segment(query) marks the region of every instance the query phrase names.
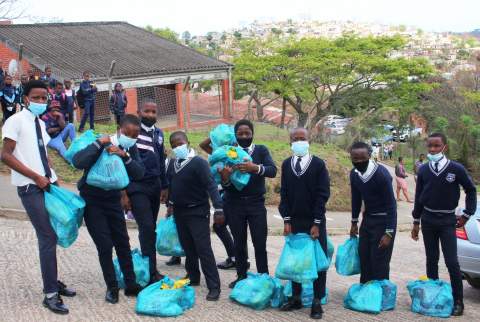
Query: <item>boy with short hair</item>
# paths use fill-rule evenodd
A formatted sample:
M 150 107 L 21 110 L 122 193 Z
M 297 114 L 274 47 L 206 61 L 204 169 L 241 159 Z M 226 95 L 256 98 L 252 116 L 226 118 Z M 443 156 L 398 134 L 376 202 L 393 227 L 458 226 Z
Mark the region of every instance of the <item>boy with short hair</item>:
M 471 216 L 475 214 L 477 205 L 476 187 L 464 166 L 454 161 L 447 159 L 445 152 L 448 148 L 446 135 L 440 133 L 433 133 L 427 138 L 428 157 L 429 163 L 419 168 L 415 196 L 415 203 L 412 215 L 414 219 L 414 223 L 411 234 L 413 239 L 417 241 L 421 223 L 427 261 L 426 266 L 428 279 L 438 279 L 439 241 L 442 245 L 442 251 L 450 277 L 454 302 L 452 315 L 457 316 L 462 315 L 464 309 L 462 275 L 458 261 L 457 250 L 456 228 L 462 228 Z M 465 208 L 462 215 L 457 219 L 455 213 L 460 197 L 460 185 L 466 193 Z
M 95 83 L 90 80 L 90 74 L 87 70 L 83 74 L 83 79 L 80 85 L 79 91 L 80 91 L 82 95 L 83 105 L 83 114 L 80 123 L 78 132 L 83 132 L 85 125 L 88 117 L 90 129 L 94 130 L 94 124 L 95 102 L 95 97 L 97 92 L 97 88 Z
M 143 177 L 145 170 L 135 144 L 140 131 L 140 122 L 137 116 L 129 114 L 122 119 L 119 133 L 110 136 L 103 136 L 85 148 L 74 155 L 72 164 L 77 168 L 85 170 L 83 176 L 77 184 L 81 195 L 86 203 L 84 217 L 86 226 L 97 248 L 99 259 L 107 289 L 105 300 L 112 304 L 118 303 L 119 291 L 112 258 L 112 250 L 114 246 L 126 286 L 125 291 L 125 296 L 135 296 L 141 291 L 141 287 L 137 284 L 132 261 L 131 252 L 124 214 L 121 203 L 121 190 L 107 190 L 89 185 L 86 179 L 90 170 L 104 151 L 119 156 L 124 163 L 127 172 L 131 180 L 138 180 Z
M 50 223 L 48 213 L 45 207 L 44 192 L 49 190 L 49 185 L 57 183 L 57 176 L 49 164 L 46 146 L 49 142 L 50 138 L 46 131 L 44 122 L 39 117 L 46 111 L 47 101 L 47 88 L 43 81 L 34 80 L 27 83 L 24 89 L 26 108 L 9 118 L 2 128 L 3 144 L 1 159 L 6 165 L 12 169 L 11 178 L 12 184 L 17 186 L 18 194 L 37 235 L 39 250 L 40 265 L 42 274 L 44 298 L 43 305 L 53 312 L 60 314 L 67 314 L 69 310 L 62 300 L 61 295 L 71 297 L 76 295 L 75 291 L 69 289 L 61 282 L 57 280 L 57 261 L 56 250 L 57 236 Z
M 397 215 L 395 198 L 392 185 L 392 178 L 387 169 L 370 158 L 370 146 L 363 142 L 355 142 L 350 149 L 351 160 L 354 167 L 350 174 L 352 215 L 350 235 L 355 238 L 358 234 L 358 220 L 363 202 L 365 209 L 360 229 L 359 250 L 361 271 L 360 284 L 375 280 L 389 279 L 390 263 L 393 248 Z
M 220 295 L 220 280 L 211 245 L 210 234 L 210 211 L 209 196 L 215 209 L 214 216 L 214 222 L 218 224 L 224 224 L 223 203 L 207 162 L 199 156 L 195 156 L 195 152 L 189 148 L 189 142 L 187 136 L 184 132 L 178 131 L 171 134 L 170 143 L 176 159 L 171 161 L 167 172 L 169 185 L 168 205 L 173 213 L 177 226 L 179 238 L 186 255 L 185 267 L 192 286 L 199 285 L 200 281 L 200 274 L 198 261 L 200 261 L 209 291 L 206 298 L 209 302 L 218 300 Z
M 127 97 L 123 88 L 121 84 L 120 83 L 116 83 L 114 87 L 114 90 L 110 98 L 109 104 L 110 106 L 110 111 L 114 114 L 117 127 L 119 124 L 121 119 L 125 114 L 125 112 L 127 108 L 128 100 L 127 102 Z
M 20 102 L 18 90 L 12 83 L 13 79 L 10 75 L 6 75 L 4 79 L 4 85 L 0 92 L 0 103 L 2 107 L 3 120 L 2 118 L 3 124 L 10 117 L 16 113 L 16 105 Z
M 279 211 L 284 220 L 284 235 L 303 233 L 311 235 L 312 239 L 318 239 L 323 250 L 327 255 L 326 210 L 326 204 L 330 195 L 330 181 L 327 168 L 323 160 L 309 153 L 309 135 L 308 130 L 301 128 L 294 128 L 290 134 L 290 139 L 293 156 L 285 160 L 282 165 L 281 190 L 281 199 L 279 207 Z M 325 296 L 326 286 L 326 272 L 318 272 L 318 278 L 313 282 L 314 296 L 310 317 L 314 319 L 321 319 L 323 312 L 320 300 Z M 300 310 L 303 306 L 301 299 L 302 285 L 298 283 L 292 282 L 293 296 L 281 307 L 282 311 Z

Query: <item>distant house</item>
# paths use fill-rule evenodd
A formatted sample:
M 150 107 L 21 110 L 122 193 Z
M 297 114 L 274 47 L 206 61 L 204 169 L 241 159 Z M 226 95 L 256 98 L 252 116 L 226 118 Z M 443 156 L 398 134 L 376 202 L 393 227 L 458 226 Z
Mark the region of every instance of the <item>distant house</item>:
M 77 83 L 81 81 L 83 71 L 88 70 L 93 76 L 98 88 L 96 119 L 105 119 L 110 117 L 108 107 L 109 90 L 114 83 L 119 82 L 123 84 L 129 101 L 128 112 L 135 113 L 139 102 L 144 98 L 155 99 L 159 106 L 159 115 L 166 117 L 170 116 L 176 119 L 175 127 L 183 127 L 187 121 L 191 126 L 220 122 L 231 117 L 232 110 L 231 64 L 206 56 L 188 47 L 167 40 L 143 29 L 124 22 L 81 22 L 71 23 L 0 25 L 0 57 L 5 67 L 11 59 L 16 59 L 23 43 L 23 58 L 20 64 L 25 74 L 30 69 L 44 69 L 47 65 L 52 68 L 53 75 L 57 80 L 72 79 Z M 208 101 L 213 105 L 202 111 L 200 103 L 191 111 L 191 102 L 190 87 L 183 86 L 188 76 L 191 83 L 210 80 L 219 84 L 220 94 L 217 99 Z M 113 73 L 109 76 L 111 62 L 116 61 Z

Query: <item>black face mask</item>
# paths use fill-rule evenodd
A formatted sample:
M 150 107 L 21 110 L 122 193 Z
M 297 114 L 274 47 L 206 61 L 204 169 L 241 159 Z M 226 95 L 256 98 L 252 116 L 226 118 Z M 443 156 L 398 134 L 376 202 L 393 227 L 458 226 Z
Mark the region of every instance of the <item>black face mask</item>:
M 157 121 L 156 118 L 143 117 L 142 116 L 141 121 L 144 125 L 148 127 L 152 127 L 152 126 L 157 123 L 155 122 Z
M 241 148 L 246 148 L 250 147 L 253 141 L 253 137 L 249 138 L 237 138 L 237 142 Z
M 352 162 L 353 166 L 361 173 L 365 173 L 367 169 L 369 164 L 369 160 L 365 160 L 367 161 L 357 162 Z

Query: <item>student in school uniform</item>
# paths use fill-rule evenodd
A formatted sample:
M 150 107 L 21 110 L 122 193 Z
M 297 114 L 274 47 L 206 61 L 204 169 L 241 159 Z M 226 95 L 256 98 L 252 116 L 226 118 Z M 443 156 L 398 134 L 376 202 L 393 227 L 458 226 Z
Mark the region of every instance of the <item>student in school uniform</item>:
M 164 277 L 158 272 L 156 262 L 156 224 L 161 203 L 165 203 L 167 198 L 168 190 L 168 183 L 166 179 L 164 141 L 164 136 L 162 131 L 155 126 L 157 119 L 157 104 L 152 100 L 146 100 L 140 104 L 138 114 L 141 121 L 141 128 L 137 140 L 136 145 L 145 168 L 145 175 L 139 180 L 132 180 L 126 190 L 122 194 L 122 203 L 126 211 L 131 210 L 138 225 L 139 233 L 139 239 L 141 247 L 142 255 L 149 257 L 150 271 L 150 283 L 156 282 Z
M 413 239 L 417 241 L 421 224 L 423 239 L 425 247 L 427 276 L 431 279 L 438 279 L 439 240 L 442 246 L 442 251 L 450 277 L 454 301 L 453 316 L 462 316 L 464 308 L 462 276 L 458 262 L 457 249 L 456 229 L 464 226 L 470 217 L 475 214 L 477 205 L 476 187 L 464 166 L 447 158 L 445 154 L 448 148 L 446 135 L 439 133 L 433 133 L 427 139 L 428 157 L 429 163 L 419 168 L 416 188 L 414 209 L 412 213 L 414 219 L 414 223 L 411 234 Z M 460 186 L 466 192 L 465 209 L 462 215 L 457 219 L 455 213 L 460 197 Z
M 140 131 L 140 121 L 136 115 L 127 114 L 122 120 L 119 133 L 110 136 L 103 136 L 82 150 L 76 153 L 72 163 L 76 168 L 85 170 L 83 176 L 77 184 L 81 195 L 86 203 L 84 217 L 86 226 L 97 248 L 100 263 L 107 289 L 105 300 L 113 304 L 118 303 L 119 291 L 112 258 L 112 251 L 114 246 L 123 275 L 126 287 L 124 292 L 126 296 L 135 296 L 141 291 L 141 287 L 137 284 L 132 261 L 131 252 L 124 214 L 121 203 L 121 190 L 106 190 L 89 185 L 86 180 L 89 171 L 96 162 L 104 150 L 111 154 L 118 155 L 123 161 L 128 174 L 131 180 L 139 180 L 143 177 L 145 170 L 135 144 Z
M 210 240 L 210 211 L 209 196 L 215 209 L 214 216 L 214 222 L 220 224 L 225 222 L 223 211 L 223 203 L 207 162 L 199 156 L 195 156 L 195 152 L 189 148 L 189 142 L 185 133 L 178 131 L 171 134 L 170 139 L 170 144 L 176 159 L 170 162 L 167 173 L 169 185 L 168 205 L 175 218 L 180 242 L 185 252 L 186 258 L 185 267 L 192 286 L 200 285 L 199 259 L 209 292 L 205 298 L 210 301 L 215 301 L 219 299 L 220 293 L 220 280 Z
M 370 147 L 365 142 L 357 142 L 352 145 L 350 152 L 351 160 L 354 167 L 350 174 L 352 216 L 350 234 L 353 238 L 358 235 L 358 224 L 362 203 L 365 205 L 359 239 L 359 250 L 361 271 L 360 284 L 375 280 L 389 279 L 390 263 L 392 254 L 397 221 L 396 203 L 392 185 L 392 178 L 387 169 L 370 158 Z
M 284 161 L 282 165 L 281 188 L 281 200 L 279 206 L 279 211 L 284 220 L 284 235 L 303 233 L 307 233 L 314 239 L 318 239 L 323 250 L 327 254 L 326 211 L 326 204 L 330 195 L 330 181 L 328 171 L 324 161 L 309 153 L 309 132 L 303 128 L 294 128 L 290 134 L 290 138 L 293 155 Z M 318 272 L 318 278 L 313 282 L 314 296 L 310 315 L 311 319 L 321 319 L 323 312 L 320 300 L 325 296 L 326 282 L 326 272 Z M 300 310 L 303 306 L 301 299 L 302 285 L 293 281 L 292 286 L 293 296 L 281 307 L 282 311 Z
M 17 187 L 17 191 L 22 203 L 35 230 L 38 241 L 40 265 L 42 275 L 44 296 L 43 305 L 53 312 L 60 314 L 66 314 L 70 312 L 60 296 L 74 297 L 76 293 L 57 279 L 57 262 L 56 249 L 57 237 L 50 223 L 48 213 L 45 207 L 44 191 L 48 191 L 50 184 L 56 184 L 57 178 L 54 170 L 50 167 L 46 147 L 49 142 L 50 138 L 46 131 L 44 122 L 39 117 L 46 111 L 47 103 L 47 88 L 44 82 L 36 80 L 26 83 L 24 90 L 24 100 L 26 108 L 14 115 L 6 121 L 2 129 L 3 143 L 1 159 L 11 170 L 11 183 Z
M 229 287 L 233 288 L 237 282 L 247 277 L 248 266 L 247 241 L 247 227 L 249 228 L 255 252 L 256 265 L 258 273 L 269 273 L 266 245 L 268 231 L 267 220 L 267 212 L 265 206 L 265 178 L 275 178 L 277 169 L 267 148 L 263 145 L 257 145 L 253 144 L 254 127 L 250 121 L 244 119 L 238 121 L 234 127 L 237 144 L 251 156 L 252 161 L 242 163 L 236 166 L 239 171 L 250 174 L 249 182 L 240 192 L 230 182 L 230 176 L 233 169 L 227 166 L 220 171 L 222 179 L 222 185 L 224 189 L 225 209 L 228 223 L 234 238 L 237 279 L 230 283 Z
M 10 75 L 6 75 L 4 81 L 4 85 L 0 92 L 0 103 L 2 107 L 2 111 L 3 117 L 2 119 L 3 123 L 10 117 L 16 113 L 16 105 L 19 103 L 18 88 L 12 84 L 13 79 Z
M 173 256 L 166 262 L 164 263 L 168 266 L 182 265 L 181 264 L 181 257 L 177 256 Z M 169 165 L 172 159 L 166 157 L 165 162 L 165 171 L 167 172 Z M 167 207 L 167 212 L 165 216 L 166 217 L 168 217 L 172 215 L 173 210 L 170 206 L 168 209 Z

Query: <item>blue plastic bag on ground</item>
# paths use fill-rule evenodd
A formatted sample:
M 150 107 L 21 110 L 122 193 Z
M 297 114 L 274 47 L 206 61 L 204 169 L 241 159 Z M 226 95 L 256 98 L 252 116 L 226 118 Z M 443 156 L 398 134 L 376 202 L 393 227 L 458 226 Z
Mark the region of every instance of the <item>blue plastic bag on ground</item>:
M 247 273 L 247 278 L 240 281 L 235 285 L 230 295 L 230 299 L 249 307 L 259 310 L 264 309 L 269 306 L 275 290 L 275 283 L 272 278 L 267 274 Z
M 106 190 L 120 190 L 125 188 L 129 183 L 129 177 L 123 161 L 119 156 L 110 154 L 106 151 L 103 151 L 96 162 L 89 171 L 86 180 L 86 184 Z
M 313 286 L 313 282 L 309 282 L 311 283 L 303 283 L 302 286 L 302 292 L 301 296 L 302 304 L 305 307 L 311 307 L 312 305 L 313 300 L 314 296 Z M 284 296 L 287 298 L 291 297 L 293 293 L 292 288 L 292 282 L 288 281 L 284 288 Z M 321 303 L 322 305 L 326 305 L 328 303 L 329 291 L 327 287 L 326 289 L 325 296 L 321 299 Z
M 211 167 L 211 173 L 218 185 L 221 183 L 221 177 L 219 173 L 218 174 L 218 169 L 223 169 L 224 165 L 232 166 L 252 160 L 250 155 L 241 148 L 233 146 L 221 146 L 215 150 L 209 157 L 209 163 Z M 234 170 L 230 177 L 230 181 L 238 191 L 242 190 L 248 183 L 250 178 L 250 173 L 243 173 L 238 170 Z
M 220 147 L 227 145 L 231 146 L 236 143 L 236 139 L 234 131 L 234 127 L 231 125 L 224 124 L 220 124 L 211 130 L 209 135 L 211 142 L 212 149 L 215 150 Z
M 180 243 L 176 226 L 175 220 L 173 215 L 172 215 L 165 219 L 161 219 L 158 223 L 156 229 L 156 248 L 157 252 L 161 255 L 168 256 L 175 256 L 180 257 L 185 255 L 184 251 Z
M 383 280 L 379 281 L 375 280 L 362 284 L 357 283 L 351 286 L 347 294 L 344 299 L 344 306 L 349 309 L 362 312 L 378 314 L 382 311 L 392 310 L 395 308 L 396 300 L 397 288 L 395 284 L 388 280 Z
M 419 280 L 408 282 L 407 286 L 412 302 L 411 307 L 411 311 L 424 315 L 435 317 L 441 317 L 445 318 L 451 315 L 453 308 L 453 298 L 451 285 L 445 281 L 439 280 L 427 280 L 425 281 Z
M 273 295 L 270 302 L 270 306 L 273 308 L 279 308 L 286 300 L 286 298 L 284 294 L 284 286 L 278 278 L 273 278 L 274 283 L 275 285 Z
M 136 282 L 144 288 L 149 282 L 150 278 L 149 263 L 149 259 L 147 256 L 143 256 L 141 252 L 136 248 L 130 252 L 131 253 L 134 271 L 136 278 Z M 114 262 L 114 266 L 116 277 L 118 283 L 118 287 L 122 289 L 126 287 L 125 286 L 124 277 L 119 264 L 118 258 L 115 258 L 113 262 Z
M 136 310 L 137 314 L 142 314 L 154 316 L 169 317 L 177 316 L 183 314 L 184 311 L 193 307 L 195 302 L 195 290 L 189 285 L 176 289 L 161 289 L 164 283 L 173 287 L 174 281 L 166 277 L 158 282 L 150 285 L 139 293 L 137 297 Z
M 78 228 L 80 227 L 83 217 L 83 212 L 85 205 L 85 203 L 82 198 L 67 190 L 54 185 L 50 185 L 50 191 L 44 191 L 45 206 L 49 216 L 49 221 L 57 236 L 57 244 L 64 248 L 71 246 L 78 236 Z
M 315 258 L 316 262 L 317 272 L 325 271 L 328 270 L 330 262 L 322 248 L 318 240 L 315 240 L 314 242 L 315 254 Z
M 360 274 L 360 261 L 358 248 L 359 242 L 358 238 L 348 238 L 343 244 L 338 247 L 337 252 L 335 265 L 337 273 L 341 275 L 348 276 L 353 275 Z
M 96 140 L 97 136 L 94 132 L 93 130 L 88 130 L 78 137 L 74 139 L 65 154 L 65 159 L 72 163 L 72 160 L 75 154 L 79 151 L 85 148 Z
M 302 233 L 297 234 L 292 234 L 285 237 L 285 244 L 283 250 L 276 268 L 275 276 L 280 279 L 294 281 L 298 283 L 304 283 L 313 281 L 318 277 L 315 256 L 315 250 L 314 241 L 308 234 Z

